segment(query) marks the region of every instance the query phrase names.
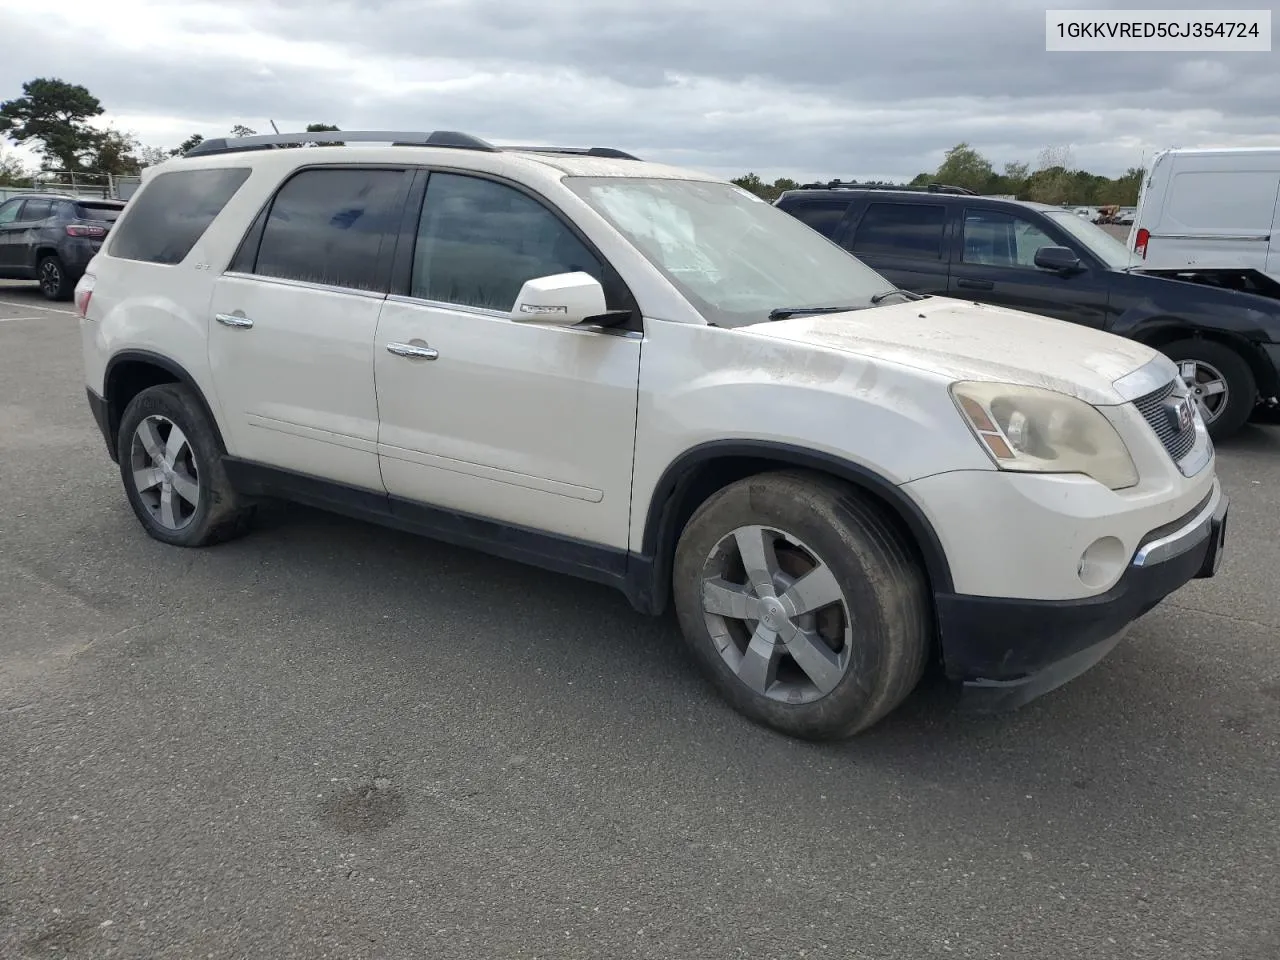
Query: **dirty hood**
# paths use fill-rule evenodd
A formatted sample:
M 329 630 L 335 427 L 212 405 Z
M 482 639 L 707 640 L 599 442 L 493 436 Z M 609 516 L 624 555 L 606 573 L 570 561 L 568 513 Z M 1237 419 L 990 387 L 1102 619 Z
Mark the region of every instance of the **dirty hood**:
M 1009 309 L 933 296 L 925 300 L 843 313 L 796 317 L 738 328 L 743 332 L 772 339 L 809 344 L 928 371 L 945 378 L 1011 382 L 1058 390 L 1096 405 L 1116 405 L 1129 399 L 1117 391 L 1113 383 L 1160 356 L 1155 350 L 1134 341 L 1074 324 Z

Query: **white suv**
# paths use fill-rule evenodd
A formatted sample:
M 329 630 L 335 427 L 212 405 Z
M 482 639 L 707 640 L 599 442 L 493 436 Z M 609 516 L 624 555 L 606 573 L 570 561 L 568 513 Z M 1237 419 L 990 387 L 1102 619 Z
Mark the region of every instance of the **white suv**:
M 1129 623 L 1189 580 L 1217 572 L 1227 509 L 1208 436 L 1174 366 L 1155 350 L 1126 339 L 1019 312 L 903 292 L 800 221 L 730 183 L 604 149 L 500 148 L 461 133 L 327 133 L 343 143 L 306 147 L 304 134 L 210 141 L 150 170 L 78 288 L 89 401 L 139 521 L 156 540 L 196 547 L 243 533 L 256 498 L 290 498 L 619 587 L 639 611 L 657 615 L 673 604 L 685 639 L 720 691 L 745 715 L 793 735 L 818 739 L 853 735 L 891 711 L 935 665 L 978 706 L 1013 707 L 1071 679 L 1107 653 Z

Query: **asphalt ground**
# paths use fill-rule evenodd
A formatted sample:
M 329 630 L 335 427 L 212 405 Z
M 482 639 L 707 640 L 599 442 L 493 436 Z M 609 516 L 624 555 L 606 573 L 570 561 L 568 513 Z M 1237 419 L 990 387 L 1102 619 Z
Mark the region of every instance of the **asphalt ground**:
M 1252 427 L 1220 449 L 1219 469 L 1232 500 L 1228 553 L 1219 578 L 1190 584 L 1146 616 L 1109 658 L 1068 686 L 1010 716 L 973 718 L 928 684 L 871 733 L 837 746 L 804 745 L 748 724 L 712 694 L 681 647 L 672 620 L 640 617 L 612 590 L 299 507 L 272 507 L 249 537 L 214 549 L 181 551 L 148 539 L 131 514 L 84 399 L 76 318 L 25 288 L 0 288 L 0 957 L 271 958 L 1076 958 L 1277 960 L 1280 945 L 1280 427 Z

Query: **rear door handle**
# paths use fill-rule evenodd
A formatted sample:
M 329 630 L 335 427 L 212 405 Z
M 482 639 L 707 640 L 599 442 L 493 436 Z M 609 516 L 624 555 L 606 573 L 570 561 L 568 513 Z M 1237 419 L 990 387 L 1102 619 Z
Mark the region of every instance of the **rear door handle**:
M 993 290 L 994 284 L 992 281 L 967 279 L 962 278 L 957 280 L 958 287 L 982 290 Z
M 220 313 L 215 315 L 215 320 L 224 325 L 231 327 L 238 327 L 249 328 L 253 327 L 254 323 L 252 319 L 242 316 L 223 314 Z
M 439 356 L 439 352 L 435 349 L 425 345 L 417 345 L 409 343 L 392 342 L 387 344 L 386 350 L 391 353 L 398 356 L 414 359 L 434 360 Z

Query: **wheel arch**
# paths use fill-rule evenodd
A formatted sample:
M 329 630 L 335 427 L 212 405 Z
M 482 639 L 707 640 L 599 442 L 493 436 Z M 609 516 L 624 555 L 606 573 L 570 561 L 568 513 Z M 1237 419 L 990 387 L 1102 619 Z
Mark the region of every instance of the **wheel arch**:
M 108 433 L 108 450 L 113 460 L 118 462 L 119 453 L 116 443 L 121 418 L 130 401 L 142 390 L 164 383 L 177 383 L 188 388 L 195 397 L 212 428 L 220 453 L 225 454 L 226 448 L 216 419 L 204 393 L 191 375 L 182 365 L 163 355 L 144 350 L 131 349 L 119 352 L 108 361 L 103 379 Z
M 917 552 L 927 576 L 931 593 L 951 593 L 954 587 L 950 567 L 937 534 L 919 506 L 896 485 L 866 467 L 827 453 L 779 442 L 752 440 L 711 441 L 691 448 L 675 459 L 662 474 L 649 500 L 639 556 L 640 570 L 630 578 L 631 602 L 646 613 L 661 614 L 669 602 L 671 573 L 676 543 L 683 528 L 698 506 L 719 489 L 746 477 L 773 470 L 799 468 L 821 473 L 847 482 L 881 506 Z
M 1239 354 L 1249 366 L 1261 396 L 1273 396 L 1280 392 L 1280 378 L 1260 349 L 1246 338 L 1232 332 L 1195 325 L 1174 317 L 1170 317 L 1147 322 L 1129 334 L 1131 338 L 1156 349 L 1181 340 L 1204 340 L 1224 346 Z

